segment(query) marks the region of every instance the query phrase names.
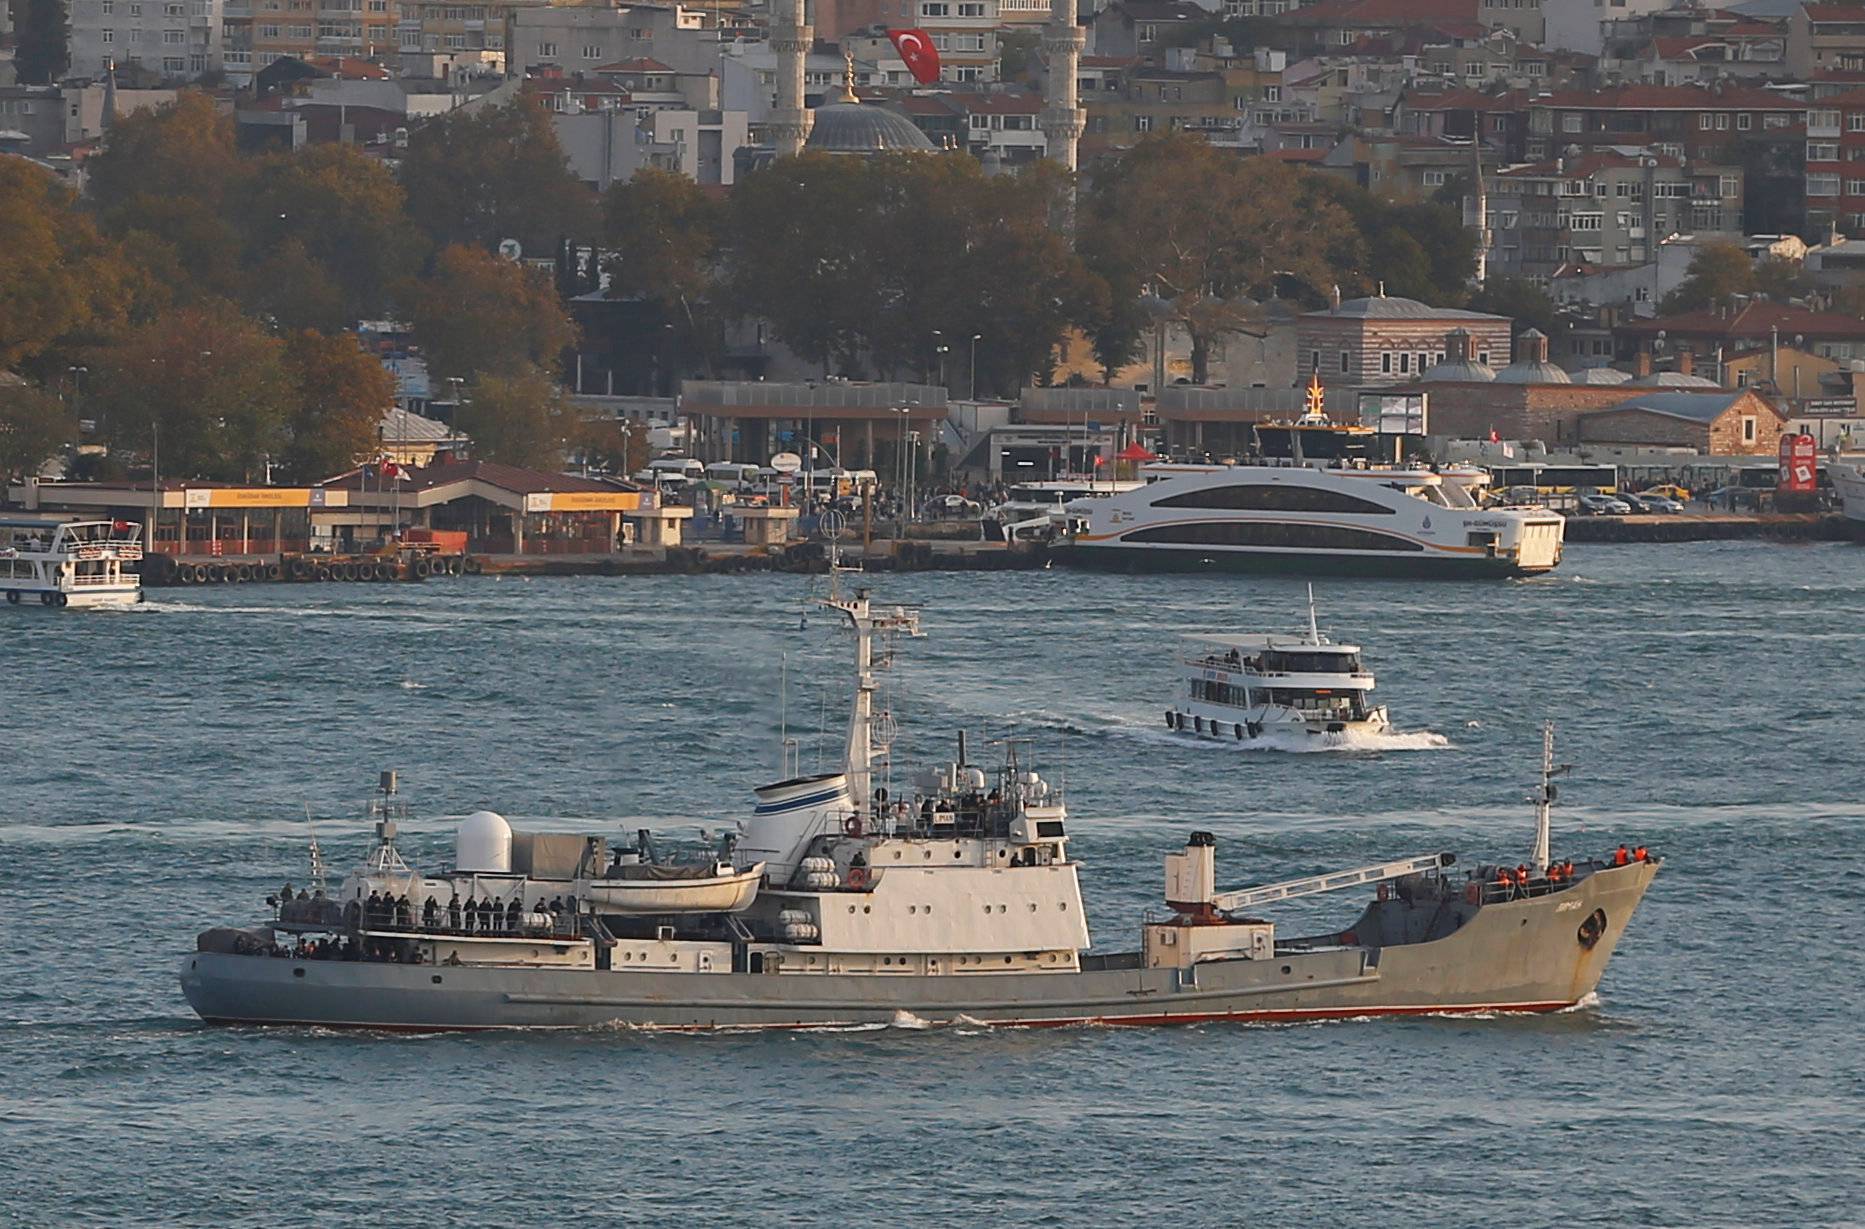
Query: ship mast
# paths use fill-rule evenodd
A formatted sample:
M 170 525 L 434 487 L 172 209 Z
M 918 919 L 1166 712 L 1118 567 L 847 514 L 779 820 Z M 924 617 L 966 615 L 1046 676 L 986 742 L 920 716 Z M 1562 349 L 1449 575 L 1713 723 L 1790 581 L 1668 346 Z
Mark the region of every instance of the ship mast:
M 910 636 L 920 635 L 918 612 L 899 606 L 878 614 L 873 612 L 866 587 L 857 587 L 852 598 L 842 595 L 839 582 L 840 574 L 859 570 L 840 566 L 838 552 L 832 549 L 830 560 L 830 586 L 827 598 L 818 599 L 820 605 L 843 613 L 856 635 L 856 686 L 848 730 L 844 761 L 851 795 L 858 813 L 872 815 L 872 776 L 875 678 L 873 664 L 873 640 L 876 630 L 885 634 L 903 632 Z
M 1536 805 L 1536 830 L 1533 854 L 1531 860 L 1533 869 L 1537 875 L 1544 875 L 1550 862 L 1551 808 L 1558 799 L 1558 788 L 1552 778 L 1567 772 L 1571 766 L 1554 764 L 1554 725 L 1552 721 L 1544 721 L 1541 784 L 1531 800 Z

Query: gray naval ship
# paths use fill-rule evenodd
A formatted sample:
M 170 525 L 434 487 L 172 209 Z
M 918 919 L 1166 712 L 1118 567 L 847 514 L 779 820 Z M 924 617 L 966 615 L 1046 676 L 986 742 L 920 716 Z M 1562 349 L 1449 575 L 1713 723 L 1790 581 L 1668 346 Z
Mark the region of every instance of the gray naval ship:
M 658 857 L 649 833 L 612 852 L 604 835 L 516 832 L 495 812 L 475 812 L 458 827 L 453 867 L 429 875 L 408 865 L 395 843 L 404 808 L 392 773 L 371 806 L 378 840 L 367 858 L 331 893 L 315 843 L 307 887 L 269 898 L 275 915 L 262 924 L 205 930 L 179 972 L 185 998 L 206 1022 L 429 1030 L 627 1026 L 682 1030 L 972 1021 L 1015 1026 L 1301 1020 L 1432 1013 L 1548 1012 L 1575 1006 L 1594 990 L 1660 863 L 1647 855 L 1554 861 L 1548 816 L 1555 797 L 1552 729 L 1546 730 L 1532 850 L 1523 862 L 1460 867 L 1452 853 L 1430 853 L 1240 890 L 1219 890 L 1213 837 L 1201 831 L 1165 857 L 1164 909 L 1144 919 L 1136 951 L 1092 952 L 1062 793 L 1010 752 L 991 774 L 969 763 L 962 734 L 955 759 L 918 778 L 909 796 L 891 797 L 876 760 L 893 722 L 875 711 L 875 643 L 920 633 L 917 611 L 873 608 L 865 589 L 844 597 L 835 571 L 826 604 L 854 629 L 854 699 L 841 771 L 792 777 L 758 789 L 753 813 L 713 856 L 687 863 Z M 1340 930 L 1288 938 L 1259 913 L 1283 901 L 1346 890 L 1370 897 Z

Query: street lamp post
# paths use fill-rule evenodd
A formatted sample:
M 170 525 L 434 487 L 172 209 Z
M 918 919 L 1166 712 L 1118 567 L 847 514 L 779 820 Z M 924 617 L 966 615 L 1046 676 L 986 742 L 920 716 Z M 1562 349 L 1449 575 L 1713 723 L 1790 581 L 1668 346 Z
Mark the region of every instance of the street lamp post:
M 971 346 L 970 361 L 970 376 L 968 389 L 969 399 L 976 403 L 977 397 L 976 378 L 977 356 L 977 345 L 983 335 L 975 332 L 970 339 Z

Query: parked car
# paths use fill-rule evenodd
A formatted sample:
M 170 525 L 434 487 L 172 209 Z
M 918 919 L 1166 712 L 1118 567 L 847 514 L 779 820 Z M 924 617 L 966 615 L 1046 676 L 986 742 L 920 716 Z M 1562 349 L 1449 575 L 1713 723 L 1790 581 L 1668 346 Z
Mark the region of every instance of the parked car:
M 1645 503 L 1640 496 L 1627 492 L 1621 491 L 1613 493 L 1611 497 L 1625 504 L 1633 514 L 1640 514 L 1652 511 Z
M 1640 494 L 1664 497 L 1680 503 L 1688 503 L 1692 496 L 1689 489 L 1675 484 L 1659 484 Z
M 1578 510 L 1584 515 L 1629 515 L 1632 510 L 1626 503 L 1614 497 L 1596 493 L 1578 495 L 1577 504 Z
M 1637 497 L 1646 512 L 1661 514 L 1681 514 L 1684 510 L 1684 504 L 1677 499 L 1652 492 L 1642 492 Z M 1626 498 L 1622 494 L 1620 498 Z

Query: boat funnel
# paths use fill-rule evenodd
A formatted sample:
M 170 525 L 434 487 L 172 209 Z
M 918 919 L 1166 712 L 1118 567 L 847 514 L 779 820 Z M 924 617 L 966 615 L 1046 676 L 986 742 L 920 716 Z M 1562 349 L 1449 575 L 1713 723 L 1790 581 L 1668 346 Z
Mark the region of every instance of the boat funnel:
M 1183 851 L 1165 855 L 1165 898 L 1168 906 L 1181 913 L 1200 914 L 1212 911 L 1215 892 L 1215 838 L 1210 832 L 1198 831 L 1191 834 Z
M 755 789 L 757 804 L 733 853 L 740 866 L 760 861 L 767 863 L 767 874 L 772 884 L 788 884 L 812 840 L 821 835 L 840 833 L 856 811 L 846 773 L 827 773 L 790 779 Z

